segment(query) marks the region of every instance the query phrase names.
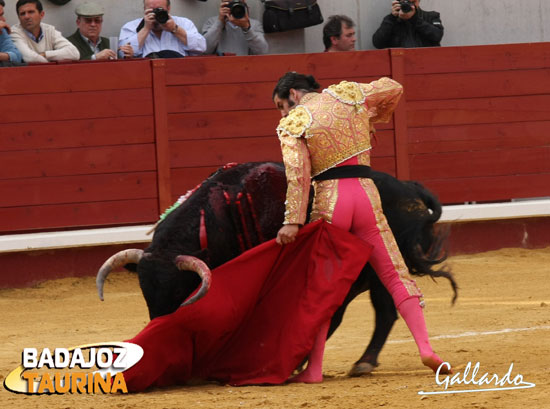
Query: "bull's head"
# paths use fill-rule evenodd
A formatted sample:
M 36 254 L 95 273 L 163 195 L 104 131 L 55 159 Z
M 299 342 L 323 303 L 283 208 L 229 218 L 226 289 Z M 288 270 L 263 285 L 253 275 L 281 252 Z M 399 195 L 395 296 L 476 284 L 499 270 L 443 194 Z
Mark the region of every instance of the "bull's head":
M 194 303 L 206 295 L 211 283 L 211 272 L 207 265 L 201 260 L 195 257 L 183 255 L 176 256 L 174 261 L 166 261 L 153 258 L 151 254 L 138 249 L 129 249 L 117 253 L 109 258 L 100 269 L 97 275 L 96 281 L 99 297 L 103 301 L 103 289 L 105 280 L 110 272 L 122 268 L 128 264 L 137 264 L 140 283 L 141 288 L 149 310 L 149 314 L 151 319 L 174 312 L 178 308 Z M 185 299 L 200 285 L 200 289 L 191 298 Z M 192 272 L 197 274 L 188 274 Z

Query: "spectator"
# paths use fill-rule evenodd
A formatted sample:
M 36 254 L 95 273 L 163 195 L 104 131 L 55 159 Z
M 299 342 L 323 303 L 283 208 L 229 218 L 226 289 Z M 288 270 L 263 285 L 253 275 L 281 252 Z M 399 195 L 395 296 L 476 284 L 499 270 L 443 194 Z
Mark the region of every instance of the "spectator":
M 403 0 L 401 1 L 393 1 L 392 6 L 391 13 L 384 18 L 381 25 L 373 35 L 373 43 L 376 48 L 397 48 L 401 47 L 405 48 L 428 47 L 439 46 L 444 33 L 444 29 L 438 12 L 432 11 L 424 11 L 419 7 L 420 0 Z
M 77 16 L 76 22 L 77 28 L 76 32 L 67 39 L 78 48 L 81 60 L 104 60 L 116 58 L 116 53 L 110 49 L 109 39 L 105 37 L 100 36 L 102 27 L 104 11 L 100 5 L 92 2 L 86 2 L 81 4 L 76 8 L 75 12 Z
M 230 53 L 238 55 L 255 55 L 266 54 L 268 51 L 268 45 L 264 35 L 262 23 L 257 20 L 249 18 L 248 7 L 245 0 L 240 1 L 245 5 L 238 4 L 233 8 L 228 7 L 229 1 L 225 0 L 221 0 L 219 11 L 219 15 L 211 17 L 204 23 L 202 31 L 207 43 L 206 54 L 216 54 Z M 244 10 L 244 16 L 240 17 L 240 15 Z
M 11 30 L 10 26 L 6 22 L 4 15 L 4 10 L 5 4 L 4 0 L 0 0 L 0 63 L 9 65 L 13 63 L 19 63 L 23 60 L 20 52 L 14 44 L 10 36 Z
M 13 41 L 21 53 L 25 62 L 46 62 L 64 60 L 78 60 L 80 56 L 77 48 L 65 38 L 62 35 L 55 27 L 41 22 L 45 14 L 40 0 L 19 0 L 16 4 L 16 10 L 20 23 L 13 26 L 11 34 Z
M 119 45 L 130 44 L 136 57 L 161 58 L 181 57 L 194 54 L 202 54 L 206 49 L 206 41 L 196 28 L 192 21 L 186 18 L 169 15 L 170 7 L 170 0 L 144 0 L 144 18 L 134 20 L 125 24 L 122 28 L 119 38 Z
M 334 15 L 329 17 L 327 22 L 323 28 L 323 40 L 326 52 L 351 51 L 355 50 L 356 34 L 354 21 L 350 18 L 344 15 Z

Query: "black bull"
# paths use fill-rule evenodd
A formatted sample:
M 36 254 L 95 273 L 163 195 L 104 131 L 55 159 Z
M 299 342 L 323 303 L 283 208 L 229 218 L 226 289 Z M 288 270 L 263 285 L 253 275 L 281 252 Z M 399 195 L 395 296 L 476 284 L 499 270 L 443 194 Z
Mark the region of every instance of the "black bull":
M 286 184 L 283 164 L 270 162 L 257 162 L 237 165 L 227 165 L 214 173 L 199 186 L 157 226 L 150 246 L 144 250 L 128 250 L 111 257 L 98 273 L 98 289 L 102 300 L 104 280 L 110 271 L 123 266 L 138 273 L 140 285 L 148 307 L 151 319 L 174 311 L 203 283 L 200 290 L 186 305 L 204 295 L 209 284 L 202 279 L 204 271 L 182 264 L 182 258 L 203 260 L 211 270 L 252 247 L 275 237 L 283 221 Z M 372 177 L 380 193 L 384 212 L 411 274 L 418 276 L 443 277 L 449 279 L 454 292 L 453 303 L 457 295 L 457 286 L 451 273 L 443 268 L 433 269 L 446 258 L 442 248 L 446 237 L 445 233 L 434 228 L 435 222 L 440 218 L 442 209 L 438 200 L 419 183 L 411 181 L 402 182 L 385 173 L 373 171 Z M 369 289 L 376 316 L 376 323 L 372 339 L 363 355 L 355 364 L 351 374 L 359 375 L 370 372 L 378 365 L 377 358 L 397 317 L 396 310 L 391 297 L 379 280 L 371 266 L 367 264 L 352 287 L 343 304 L 333 317 L 329 333 L 329 337 L 340 324 L 347 305 L 358 295 Z M 181 269 L 195 271 L 201 275 L 182 273 Z

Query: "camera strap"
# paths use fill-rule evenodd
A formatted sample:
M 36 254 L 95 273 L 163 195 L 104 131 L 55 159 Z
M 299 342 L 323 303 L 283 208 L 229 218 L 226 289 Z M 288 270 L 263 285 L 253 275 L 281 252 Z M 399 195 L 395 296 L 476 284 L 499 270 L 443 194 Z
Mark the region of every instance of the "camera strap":
M 144 19 L 142 19 L 136 29 L 136 33 L 140 31 L 140 30 L 144 28 L 144 23 L 145 25 Z
M 138 25 L 136 29 L 136 33 L 139 33 L 139 29 L 140 31 L 144 26 L 145 28 L 145 19 L 142 18 Z

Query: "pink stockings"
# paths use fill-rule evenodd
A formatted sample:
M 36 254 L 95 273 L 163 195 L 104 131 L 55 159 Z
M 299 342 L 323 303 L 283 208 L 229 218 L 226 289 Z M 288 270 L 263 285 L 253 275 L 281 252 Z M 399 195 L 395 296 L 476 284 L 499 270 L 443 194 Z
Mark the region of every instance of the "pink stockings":
M 318 383 L 322 382 L 323 378 L 322 371 L 323 357 L 327 334 L 329 329 L 330 320 L 322 325 L 316 337 L 313 348 L 308 358 L 308 365 L 306 369 L 295 376 L 289 379 L 289 382 Z
M 430 344 L 423 314 L 418 299 L 422 295 L 411 278 L 382 210 L 379 192 L 371 179 L 356 179 L 352 178 L 335 181 L 326 181 L 318 184 L 316 189 L 316 201 L 313 214 L 326 219 L 334 225 L 350 232 L 372 245 L 373 249 L 369 262 L 373 267 L 381 281 L 390 293 L 400 313 L 412 334 L 418 347 L 422 361 L 427 366 L 436 371 L 442 361 L 433 351 Z M 321 353 L 321 365 L 316 364 L 317 371 L 322 371 L 322 351 Z M 337 195 L 328 191 L 322 192 L 326 189 L 337 189 Z M 324 352 L 324 338 L 315 344 L 321 344 Z M 317 351 L 313 351 L 310 359 L 314 359 L 314 352 L 318 355 Z M 444 365 L 440 373 L 447 373 Z M 330 198 L 322 204 L 322 198 Z M 337 201 L 331 204 L 331 200 Z
M 443 362 L 438 355 L 434 353 L 430 344 L 423 313 L 417 299 L 413 298 L 408 298 L 397 307 L 401 316 L 403 317 L 417 345 L 423 364 L 429 367 L 435 372 Z M 443 374 L 452 373 L 450 366 L 445 365 L 440 368 L 440 373 Z

